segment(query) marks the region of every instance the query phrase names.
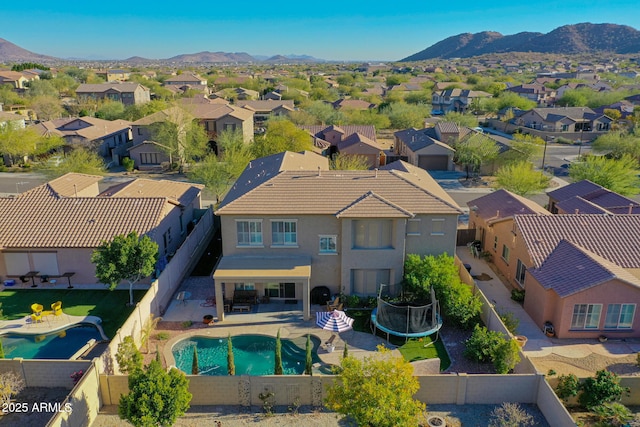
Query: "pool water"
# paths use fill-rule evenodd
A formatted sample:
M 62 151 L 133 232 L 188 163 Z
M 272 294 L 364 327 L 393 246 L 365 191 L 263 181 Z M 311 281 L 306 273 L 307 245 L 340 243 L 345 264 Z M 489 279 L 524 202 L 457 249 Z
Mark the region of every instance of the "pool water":
M 199 374 L 216 376 L 227 375 L 227 338 L 193 337 L 180 341 L 173 346 L 172 352 L 178 368 L 188 374 L 192 374 L 193 351 L 197 347 Z M 257 376 L 274 374 L 275 338 L 261 335 L 241 335 L 232 337 L 232 342 L 236 375 L 250 375 Z M 306 335 L 292 340 L 288 339 L 281 339 L 282 357 L 284 374 L 290 375 L 303 374 L 305 368 L 306 350 Z M 320 362 L 316 352 L 320 345 L 320 339 L 312 335 L 311 339 L 313 363 Z
M 101 334 L 95 326 L 91 325 L 82 325 L 69 328 L 65 330 L 39 335 L 8 334 L 0 336 L 5 354 L 6 359 L 20 357 L 26 359 L 67 359 L 72 356 L 91 339 L 98 341 L 102 340 Z

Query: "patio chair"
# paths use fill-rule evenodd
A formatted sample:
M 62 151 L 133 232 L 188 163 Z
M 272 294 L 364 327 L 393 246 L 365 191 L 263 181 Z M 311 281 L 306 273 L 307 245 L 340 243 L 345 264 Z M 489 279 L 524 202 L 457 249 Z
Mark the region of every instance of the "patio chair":
M 339 296 L 335 298 L 334 301 L 328 302 L 327 303 L 327 311 L 332 311 L 336 309 L 340 303 L 340 298 Z
M 51 308 L 55 316 L 58 316 L 62 314 L 62 310 L 61 305 L 62 307 L 62 302 L 60 301 L 58 301 L 51 304 Z
M 31 319 L 32 323 L 38 323 L 42 322 L 42 315 L 41 313 L 35 314 L 37 313 L 33 313 L 32 315 L 31 313 Z

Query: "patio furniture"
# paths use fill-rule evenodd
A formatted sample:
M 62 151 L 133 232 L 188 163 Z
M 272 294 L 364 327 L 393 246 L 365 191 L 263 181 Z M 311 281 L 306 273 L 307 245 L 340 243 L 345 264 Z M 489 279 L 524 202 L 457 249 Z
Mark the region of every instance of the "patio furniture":
M 59 277 L 66 277 L 68 281 L 68 287 L 66 287 L 70 289 L 74 287 L 71 285 L 70 278 L 74 276 L 75 274 L 75 272 L 65 272 Z
M 31 307 L 33 314 L 40 315 L 42 315 L 41 314 L 43 310 L 43 305 L 42 305 L 38 303 L 35 303 L 31 305 Z
M 28 279 L 30 279 L 32 283 L 31 287 L 35 287 L 39 286 L 35 283 L 35 278 L 38 274 L 40 272 L 36 271 L 31 271 L 22 276 L 20 276 L 20 280 L 24 283 L 28 282 Z
M 257 290 L 235 290 L 233 296 L 233 305 L 239 304 L 242 305 L 249 305 L 249 306 L 257 304 Z
M 32 323 L 38 323 L 42 322 L 42 314 L 41 312 L 37 314 L 35 313 L 34 313 L 30 315 Z
M 182 303 L 186 305 L 187 301 L 191 296 L 191 293 L 186 291 L 181 291 L 177 294 L 176 299 L 177 301 Z
M 61 305 L 62 307 L 62 302 L 60 301 L 58 301 L 51 304 L 51 308 L 55 316 L 58 316 L 62 314 L 62 310 Z
M 338 307 L 340 303 L 340 298 L 339 296 L 334 298 L 334 300 L 330 302 L 327 302 L 327 311 L 332 311 L 338 308 Z

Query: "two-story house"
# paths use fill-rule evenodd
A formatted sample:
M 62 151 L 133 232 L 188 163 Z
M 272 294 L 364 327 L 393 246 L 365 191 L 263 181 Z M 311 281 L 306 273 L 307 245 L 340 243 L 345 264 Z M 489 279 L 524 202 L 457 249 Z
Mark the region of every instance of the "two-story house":
M 574 137 L 583 141 L 591 140 L 599 134 L 607 132 L 610 128 L 612 119 L 587 107 L 564 107 L 550 108 L 536 108 L 523 112 L 516 117 L 514 121 L 516 125 L 547 132 L 564 133 L 570 134 L 569 137 Z
M 549 88 L 539 83 L 534 82 L 530 84 L 523 84 L 507 88 L 506 91 L 515 93 L 519 96 L 537 103 L 538 105 L 543 107 L 555 102 L 556 94 L 555 90 Z
M 382 147 L 377 143 L 375 133 L 375 127 L 371 125 L 349 125 L 339 126 L 333 125 L 329 126 L 314 125 L 310 126 L 298 126 L 310 133 L 314 147 L 320 153 L 324 155 L 331 156 L 336 154 L 355 155 L 365 157 L 370 168 L 377 168 L 386 163 L 386 156 Z
M 254 112 L 254 127 L 260 127 L 264 126 L 266 121 L 271 117 L 277 117 L 288 116 L 289 113 L 295 110 L 294 101 L 292 100 L 284 100 L 267 99 L 263 100 L 239 100 L 234 104 L 238 107 L 244 108 Z
M 192 89 L 203 94 L 208 95 L 210 92 L 207 80 L 192 72 L 185 72 L 168 78 L 163 82 L 163 86 L 172 90 L 175 91 L 183 92 L 189 89 Z
M 103 100 L 103 99 L 120 102 L 126 106 L 143 104 L 150 101 L 150 90 L 141 84 L 135 83 L 104 83 L 102 84 L 80 84 L 76 90 L 76 96 L 80 101 L 95 100 Z
M 65 277 L 75 285 L 98 284 L 94 266 L 90 261 L 92 252 L 104 241 L 109 241 L 115 236 L 136 231 L 140 236 L 147 235 L 158 244 L 160 256 L 167 256 L 175 252 L 187 236 L 189 223 L 196 218 L 196 211 L 201 208 L 200 196 L 203 186 L 176 181 L 138 179 L 115 185 L 103 191 L 99 189 L 100 176 L 70 173 L 14 197 L 0 199 L 0 276 L 17 278 L 30 272 L 36 276 Z
M 464 113 L 468 111 L 475 100 L 479 100 L 485 98 L 490 98 L 493 96 L 486 92 L 455 88 L 453 89 L 448 89 L 438 92 L 433 93 L 431 102 L 432 104 L 432 109 L 443 113 L 454 112 Z
M 218 316 L 223 319 L 223 297 L 230 298 L 236 289 L 255 289 L 259 294 L 273 298 L 302 300 L 304 319 L 310 318 L 310 292 L 313 287 L 326 286 L 334 293 L 375 296 L 382 285 L 394 286 L 402 282 L 405 254 L 436 255 L 455 252 L 457 220 L 462 211 L 449 195 L 423 170 L 402 162 L 387 165 L 383 170 L 353 171 L 329 170 L 328 159 L 310 152 L 299 153 L 285 152 L 251 161 L 215 212 L 221 219 L 223 255 L 213 275 Z

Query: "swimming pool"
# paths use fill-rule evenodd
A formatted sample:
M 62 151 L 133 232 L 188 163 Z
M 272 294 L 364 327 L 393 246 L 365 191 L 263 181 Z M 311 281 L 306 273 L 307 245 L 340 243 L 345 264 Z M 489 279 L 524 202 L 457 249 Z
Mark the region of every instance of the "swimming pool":
M 222 376 L 228 374 L 227 367 L 227 338 L 191 337 L 178 342 L 173 346 L 172 351 L 178 368 L 188 374 L 192 373 L 193 350 L 197 348 L 200 375 Z M 275 343 L 275 337 L 260 335 L 241 335 L 232 337 L 233 352 L 236 375 L 273 375 L 274 371 Z M 283 370 L 286 375 L 304 374 L 306 354 L 306 336 L 294 339 L 281 339 L 282 349 Z M 319 338 L 311 335 L 312 353 L 313 363 L 320 362 L 316 352 L 321 342 Z
M 103 339 L 99 331 L 95 325 L 83 324 L 55 332 L 38 335 L 24 335 L 11 333 L 0 336 L 5 354 L 6 359 L 20 357 L 26 359 L 68 359 L 72 356 L 91 339 L 98 341 Z

